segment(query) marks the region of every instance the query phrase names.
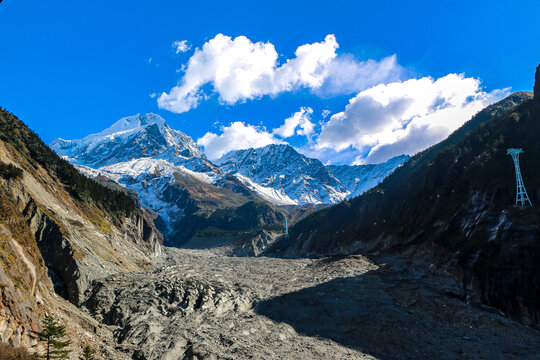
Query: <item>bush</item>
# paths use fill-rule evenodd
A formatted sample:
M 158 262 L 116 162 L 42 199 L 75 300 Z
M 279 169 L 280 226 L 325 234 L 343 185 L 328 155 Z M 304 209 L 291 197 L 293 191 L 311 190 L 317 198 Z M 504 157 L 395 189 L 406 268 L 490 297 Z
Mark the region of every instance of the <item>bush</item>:
M 11 164 L 6 164 L 0 161 L 0 176 L 1 176 L 8 180 L 18 178 L 22 176 L 23 170 L 20 168 Z
M 24 348 L 17 348 L 5 343 L 0 343 L 0 360 L 38 360 L 37 356 L 31 354 Z

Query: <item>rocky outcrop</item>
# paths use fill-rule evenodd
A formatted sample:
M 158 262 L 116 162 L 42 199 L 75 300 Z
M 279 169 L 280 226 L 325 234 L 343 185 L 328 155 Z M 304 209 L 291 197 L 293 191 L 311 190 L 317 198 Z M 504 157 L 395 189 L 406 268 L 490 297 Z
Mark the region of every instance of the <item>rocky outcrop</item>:
M 76 305 L 80 304 L 86 291 L 94 279 L 109 274 L 111 265 L 115 268 L 120 264 L 109 264 L 101 258 L 95 256 L 87 251 L 75 241 L 71 240 L 69 229 L 79 224 L 63 224 L 44 209 L 39 207 L 35 202 L 30 201 L 25 208 L 23 213 L 36 240 L 47 267 L 49 274 L 55 286 L 55 290 L 58 294 Z M 161 245 L 162 239 L 152 223 L 147 219 L 150 215 L 135 214 L 132 218 L 125 218 L 121 228 L 124 240 L 128 243 L 133 242 L 134 246 L 143 246 L 142 251 L 146 251 L 151 256 L 158 256 L 161 252 Z
M 83 257 L 82 253 L 78 252 L 72 246 L 68 238 L 63 235 L 59 225 L 49 217 L 32 201 L 28 203 L 23 213 L 37 242 L 38 246 L 45 261 L 49 274 L 55 286 L 55 291 L 61 296 L 76 304 L 79 302 L 79 297 L 81 290 L 85 288 L 85 284 L 80 284 L 80 272 L 77 265 L 77 261 L 75 257 Z
M 36 286 L 41 279 L 41 275 L 30 259 L 30 255 L 20 246 L 11 233 L 4 225 L 0 225 L 0 259 L 5 266 L 0 266 L 0 341 L 7 342 L 15 346 L 29 347 L 35 343 L 33 331 L 39 328 L 38 306 L 36 296 L 37 290 Z
M 540 63 L 536 69 L 535 77 L 534 92 L 534 99 L 537 101 L 535 102 L 540 102 Z
M 537 215 L 533 208 L 512 208 L 499 210 L 491 208 L 490 204 L 497 194 L 488 194 L 474 193 L 465 206 L 465 216 L 458 217 L 461 233 L 466 244 L 459 253 L 455 253 L 448 269 L 455 269 L 470 301 L 490 305 L 516 317 L 525 323 L 540 322 L 540 310 L 537 305 L 537 296 L 540 292 L 540 266 L 537 260 L 539 249 L 540 230 L 537 220 Z M 449 223 L 449 229 L 459 224 Z
M 192 351 L 191 340 L 195 327 L 187 328 L 180 324 L 210 317 L 215 321 L 222 317 L 227 319 L 251 308 L 252 304 L 249 294 L 242 295 L 214 281 L 184 279 L 181 273 L 163 269 L 160 273 L 135 275 L 120 275 L 96 281 L 85 305 L 99 321 L 115 327 L 115 336 L 120 345 L 129 347 L 131 343 L 136 345 L 133 352 L 133 359 L 148 360 L 152 359 L 175 360 L 181 358 L 191 358 L 187 355 Z

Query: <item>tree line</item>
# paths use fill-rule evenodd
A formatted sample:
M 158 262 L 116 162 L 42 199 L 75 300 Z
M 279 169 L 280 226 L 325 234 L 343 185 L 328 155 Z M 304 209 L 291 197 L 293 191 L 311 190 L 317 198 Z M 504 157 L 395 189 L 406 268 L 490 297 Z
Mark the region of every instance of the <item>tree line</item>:
M 67 161 L 61 158 L 51 149 L 32 131 L 14 115 L 0 107 L 0 139 L 12 145 L 34 167 L 41 166 L 50 174 L 61 182 L 69 193 L 77 199 L 82 201 L 96 204 L 101 208 L 110 212 L 130 215 L 137 211 L 137 205 L 134 199 L 122 191 L 110 189 L 83 175 Z M 17 170 L 7 165 L 2 170 L 0 166 L 0 176 L 5 173 L 1 171 L 5 168 L 7 176 L 21 176 L 23 169 Z

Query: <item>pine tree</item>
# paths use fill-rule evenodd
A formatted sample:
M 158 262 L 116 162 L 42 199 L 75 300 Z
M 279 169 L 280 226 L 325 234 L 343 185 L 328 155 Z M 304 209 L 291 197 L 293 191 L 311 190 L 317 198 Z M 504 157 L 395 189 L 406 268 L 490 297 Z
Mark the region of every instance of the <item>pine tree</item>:
M 95 352 L 90 346 L 86 345 L 83 351 L 83 353 L 81 357 L 79 357 L 79 360 L 94 360 L 96 359 L 94 355 L 95 353 Z
M 42 322 L 43 330 L 40 332 L 36 332 L 39 341 L 45 343 L 45 352 L 38 357 L 48 360 L 55 359 L 66 359 L 71 350 L 66 349 L 72 341 L 68 340 L 64 340 L 65 334 L 65 326 L 58 324 L 52 315 L 46 315 Z

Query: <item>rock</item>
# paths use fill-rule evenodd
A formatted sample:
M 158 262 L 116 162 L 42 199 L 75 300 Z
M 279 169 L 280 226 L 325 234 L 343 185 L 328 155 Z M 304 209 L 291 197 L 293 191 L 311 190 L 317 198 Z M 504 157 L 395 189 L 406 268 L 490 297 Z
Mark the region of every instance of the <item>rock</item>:
M 485 358 L 502 360 L 510 352 L 515 352 L 511 358 L 535 358 L 540 332 L 469 305 L 448 293 L 460 293 L 461 289 L 458 283 L 398 258 L 384 258 L 386 266 L 381 267 L 361 256 L 344 256 L 319 259 L 283 259 L 263 257 L 229 257 L 206 250 L 164 248 L 164 261 L 155 272 L 144 274 L 119 274 L 97 281 L 85 305 L 96 318 L 115 328 L 115 339 L 128 355 L 137 360 L 218 359 L 277 359 L 292 360 L 353 358 L 358 359 L 430 358 L 461 359 L 455 352 L 462 348 L 465 353 L 480 354 Z
M 536 69 L 535 78 L 534 93 L 534 97 L 535 101 L 540 102 L 540 63 Z

